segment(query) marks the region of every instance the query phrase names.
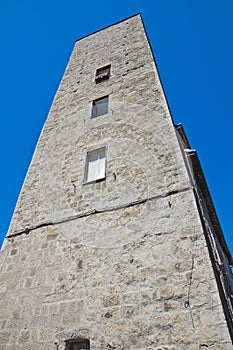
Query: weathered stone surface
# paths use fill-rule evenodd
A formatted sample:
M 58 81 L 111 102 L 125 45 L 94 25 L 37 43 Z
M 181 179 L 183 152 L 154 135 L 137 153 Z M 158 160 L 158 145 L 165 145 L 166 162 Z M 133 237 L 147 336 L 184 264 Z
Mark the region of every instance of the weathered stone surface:
M 1 270 L 0 295 L 0 350 L 40 350 L 55 349 L 55 342 L 59 350 L 65 350 L 65 340 L 78 337 L 90 338 L 91 349 L 176 350 L 195 350 L 200 349 L 227 350 L 232 348 L 198 212 L 186 168 L 146 36 L 139 15 L 79 40 L 76 44 L 44 127 L 14 213 L 8 235 L 39 225 L 36 229 L 6 240 L 4 248 L 0 253 Z M 107 146 L 106 180 L 96 183 L 84 183 L 87 151 Z M 91 108 L 92 100 L 109 94 L 109 114 L 91 119 Z M 107 64 L 111 64 L 111 78 L 96 85 L 94 78 L 96 69 Z M 184 308 L 188 299 L 190 308 Z

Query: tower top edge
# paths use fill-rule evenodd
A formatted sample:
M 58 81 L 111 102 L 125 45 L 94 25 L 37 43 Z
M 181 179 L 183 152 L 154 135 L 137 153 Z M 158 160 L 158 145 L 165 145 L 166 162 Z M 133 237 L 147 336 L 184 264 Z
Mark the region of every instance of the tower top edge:
M 139 16 L 142 22 L 142 17 L 140 13 L 136 13 L 136 14 L 130 16 L 116 22 L 106 26 L 93 32 L 86 35 L 82 37 L 75 40 L 75 42 L 77 42 L 84 39 L 85 38 L 86 38 L 93 35 L 106 29 L 114 26 L 124 22 L 128 20 L 138 16 L 138 18 Z

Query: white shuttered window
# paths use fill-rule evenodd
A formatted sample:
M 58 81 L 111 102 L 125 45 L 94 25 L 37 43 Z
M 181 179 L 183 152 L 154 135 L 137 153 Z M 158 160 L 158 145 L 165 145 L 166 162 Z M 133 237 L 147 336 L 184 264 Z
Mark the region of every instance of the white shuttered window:
M 87 155 L 86 182 L 89 182 L 105 178 L 106 164 L 106 151 L 105 147 L 100 149 L 89 152 L 88 153 Z

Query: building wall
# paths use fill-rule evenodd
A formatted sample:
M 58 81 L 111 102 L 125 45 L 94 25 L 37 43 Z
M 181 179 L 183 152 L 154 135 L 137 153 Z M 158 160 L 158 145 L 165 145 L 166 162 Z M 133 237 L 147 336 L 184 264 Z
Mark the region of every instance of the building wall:
M 1 318 L 0 349 L 56 349 L 63 350 L 67 339 L 81 337 L 90 339 L 92 349 L 155 349 L 159 350 L 198 349 L 226 350 L 232 348 L 191 185 L 141 19 L 139 14 L 77 41 L 42 132 L 13 216 L 8 235 L 1 253 L 2 269 L 0 287 Z M 106 180 L 95 183 L 85 183 L 86 152 L 103 146 L 107 148 Z M 92 100 L 109 94 L 109 114 L 91 119 Z M 109 80 L 95 84 L 95 69 L 111 63 L 111 76 Z

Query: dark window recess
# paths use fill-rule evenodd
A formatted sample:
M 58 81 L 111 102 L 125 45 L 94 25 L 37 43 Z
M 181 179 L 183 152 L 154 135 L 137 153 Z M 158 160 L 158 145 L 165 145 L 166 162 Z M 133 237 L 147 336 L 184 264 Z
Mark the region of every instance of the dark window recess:
M 88 340 L 80 339 L 76 340 L 78 339 L 74 340 L 70 340 L 66 341 L 66 350 L 90 350 L 90 341 Z
M 108 113 L 108 103 L 109 97 L 107 96 L 100 98 L 93 101 L 92 106 L 92 113 L 91 117 L 94 118 Z
M 110 75 L 110 67 L 111 67 L 109 64 L 108 66 L 102 67 L 96 70 L 96 75 L 95 79 L 96 83 L 98 83 L 105 80 L 109 79 Z

